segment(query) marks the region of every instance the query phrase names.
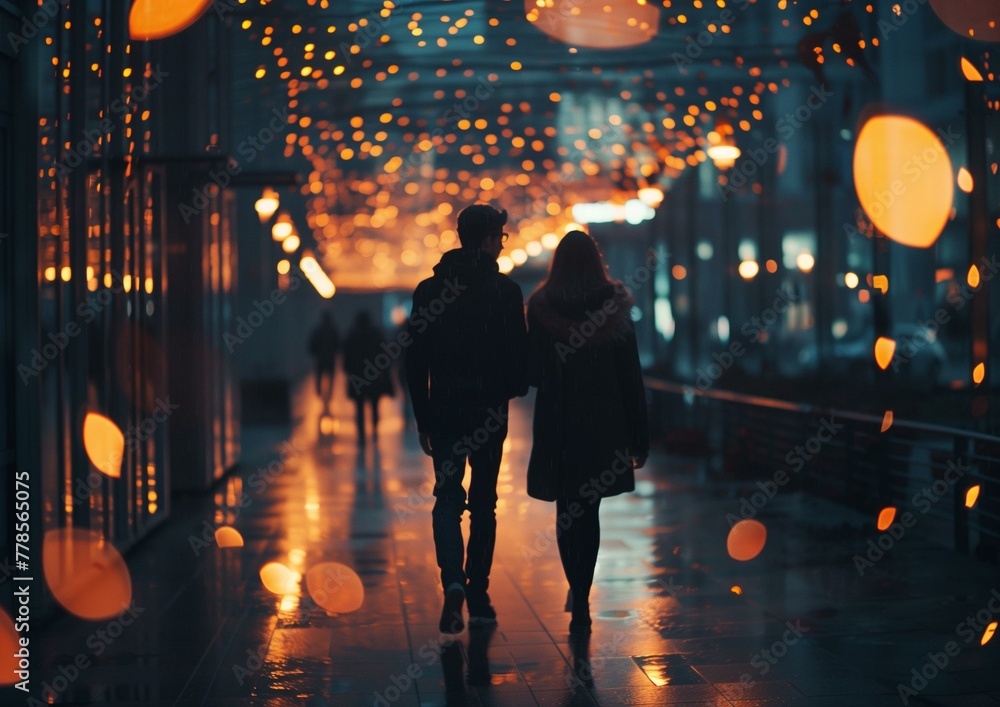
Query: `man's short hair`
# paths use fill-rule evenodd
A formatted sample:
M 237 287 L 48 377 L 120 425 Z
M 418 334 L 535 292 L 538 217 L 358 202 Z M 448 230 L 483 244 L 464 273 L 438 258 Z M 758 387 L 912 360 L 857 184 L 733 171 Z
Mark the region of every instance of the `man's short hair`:
M 508 215 L 506 210 L 499 210 L 490 205 L 477 203 L 467 207 L 459 213 L 457 223 L 459 238 L 463 248 L 479 248 L 486 238 L 499 235 L 507 221 Z

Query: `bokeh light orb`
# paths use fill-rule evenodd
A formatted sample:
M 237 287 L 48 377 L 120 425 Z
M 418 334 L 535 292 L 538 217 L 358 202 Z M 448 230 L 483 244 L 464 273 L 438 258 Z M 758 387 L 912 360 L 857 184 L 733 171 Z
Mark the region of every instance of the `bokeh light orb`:
M 218 547 L 222 548 L 233 547 L 244 547 L 244 539 L 237 529 L 227 526 L 221 526 L 215 532 L 215 537 Z
M 890 364 L 894 356 L 896 348 L 896 344 L 895 340 L 887 337 L 879 337 L 876 341 L 874 347 L 874 354 L 876 362 L 880 369 L 886 370 Z
M 749 561 L 758 556 L 765 546 L 767 534 L 765 526 L 761 522 L 751 519 L 746 519 L 738 522 L 731 528 L 727 540 L 727 550 L 731 558 L 740 561 Z
M 880 531 L 885 531 L 891 526 L 895 519 L 897 510 L 895 507 L 885 507 L 880 512 L 877 521 L 877 529 Z
M 993 0 L 929 0 L 932 10 L 947 27 L 964 38 L 990 42 L 1000 42 L 1000 4 Z
M 100 414 L 91 412 L 86 415 L 83 427 L 84 446 L 91 463 L 100 471 L 111 478 L 119 478 L 121 474 L 121 466 L 124 453 L 125 440 L 124 435 L 118 426 L 110 419 Z
M 267 590 L 278 595 L 295 594 L 298 590 L 298 583 L 299 575 L 281 563 L 275 562 L 269 562 L 262 567 L 259 573 L 262 583 Z
M 212 4 L 212 0 L 135 0 L 129 15 L 129 32 L 132 39 L 146 41 L 164 38 L 180 32 L 196 22 Z
M 572 4 L 557 0 L 525 0 L 526 19 L 547 35 L 565 43 L 575 46 L 603 49 L 624 48 L 646 43 L 658 33 L 660 13 L 658 5 L 644 0 L 573 0 Z
M 908 117 L 893 115 L 880 115 L 867 120 L 859 133 L 854 153 L 853 168 L 855 187 L 860 203 L 868 217 L 879 230 L 895 242 L 911 247 L 926 248 L 934 244 L 946 225 L 953 204 L 954 180 L 951 161 L 941 141 L 934 132 L 919 122 Z
M 339 563 L 325 562 L 312 567 L 306 574 L 306 583 L 311 597 L 318 605 L 331 614 L 349 613 L 358 610 L 364 602 L 365 591 L 360 577 L 351 568 Z
M 20 680 L 14 671 L 18 669 L 18 659 L 14 655 L 19 649 L 19 637 L 13 621 L 4 609 L 0 608 L 0 685 L 11 685 Z
M 43 569 L 45 580 L 55 599 L 71 614 L 89 620 L 108 619 L 128 608 L 132 598 L 132 588 L 129 570 L 120 553 L 96 531 L 74 528 L 60 528 L 48 531 L 44 536 L 42 550 Z

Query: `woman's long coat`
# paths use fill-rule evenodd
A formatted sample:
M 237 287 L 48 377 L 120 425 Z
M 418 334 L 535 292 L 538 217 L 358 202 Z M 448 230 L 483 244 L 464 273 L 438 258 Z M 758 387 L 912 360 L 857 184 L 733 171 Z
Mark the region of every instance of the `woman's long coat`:
M 647 409 L 634 329 L 630 316 L 633 301 L 620 283 L 575 295 L 543 288 L 529 299 L 527 318 L 529 333 L 529 383 L 537 388 L 533 427 L 533 444 L 527 477 L 528 495 L 548 502 L 560 498 L 582 498 L 590 501 L 634 490 L 633 457 L 647 455 L 649 446 Z

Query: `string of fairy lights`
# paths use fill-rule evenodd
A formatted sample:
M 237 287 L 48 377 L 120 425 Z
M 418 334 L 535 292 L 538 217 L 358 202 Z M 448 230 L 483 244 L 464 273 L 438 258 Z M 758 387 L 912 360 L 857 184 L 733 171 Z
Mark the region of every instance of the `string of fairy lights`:
M 508 270 L 527 260 L 520 253 L 549 233 L 559 234 L 570 225 L 572 204 L 597 198 L 622 202 L 648 187 L 665 188 L 686 169 L 709 160 L 713 145 L 761 141 L 774 124 L 767 116 L 769 99 L 811 72 L 820 81 L 861 81 L 871 76 L 872 54 L 881 43 L 872 5 L 715 0 L 662 0 L 659 35 L 641 46 L 613 52 L 566 45 L 545 36 L 520 1 L 490 6 L 490 15 L 479 2 L 413 2 L 386 0 L 346 12 L 344 6 L 306 0 L 299 14 L 291 1 L 281 11 L 248 16 L 239 23 L 248 41 L 260 48 L 254 78 L 279 84 L 292 114 L 283 154 L 310 165 L 303 193 L 308 199 L 307 222 L 328 264 L 356 254 L 372 259 L 374 284 L 391 282 L 395 272 L 426 270 L 433 261 L 422 256 L 428 248 L 454 248 L 457 236 L 449 227 L 454 202 L 501 201 L 518 227 L 510 243 L 518 258 L 500 262 Z M 637 0 L 608 1 L 624 11 Z M 759 193 L 761 186 L 751 182 L 745 189 Z

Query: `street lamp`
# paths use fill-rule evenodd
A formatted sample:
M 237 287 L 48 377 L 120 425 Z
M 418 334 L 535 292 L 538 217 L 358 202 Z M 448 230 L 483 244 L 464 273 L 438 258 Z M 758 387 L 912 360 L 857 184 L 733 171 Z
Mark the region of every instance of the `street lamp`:
M 272 217 L 279 207 L 280 202 L 278 193 L 267 186 L 264 190 L 262 197 L 255 202 L 255 209 L 260 219 L 262 224 L 266 224 Z
M 271 230 L 273 240 L 281 242 L 293 234 L 294 226 L 290 216 L 287 211 L 282 211 L 278 216 L 276 221 Z
M 300 237 L 297 234 L 293 233 L 281 241 L 281 246 L 283 251 L 290 254 L 295 252 L 299 248 L 301 241 Z
M 708 157 L 713 160 L 716 167 L 721 170 L 731 168 L 742 153 L 735 143 L 734 138 L 730 135 L 723 135 L 715 131 L 709 133 L 708 138 L 710 145 L 707 152 Z

